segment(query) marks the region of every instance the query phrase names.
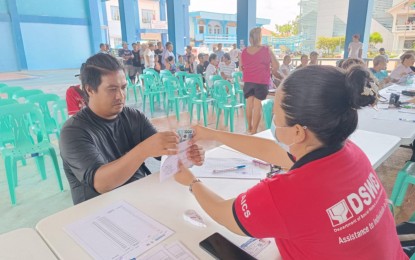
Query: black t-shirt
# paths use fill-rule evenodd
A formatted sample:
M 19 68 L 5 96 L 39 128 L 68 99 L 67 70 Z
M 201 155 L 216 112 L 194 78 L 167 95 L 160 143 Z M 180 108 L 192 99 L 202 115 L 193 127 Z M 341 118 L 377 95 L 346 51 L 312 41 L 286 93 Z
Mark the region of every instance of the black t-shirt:
M 118 52 L 119 57 L 125 58 L 123 57 L 128 56 L 129 56 L 133 55 L 131 50 L 127 49 L 120 49 Z M 123 60 L 124 65 L 132 65 L 132 59 L 127 59 L 129 60 Z
M 154 50 L 156 56 L 157 55 L 158 57 L 158 61 L 161 66 L 162 64 L 162 58 L 163 50 L 157 49 Z
M 72 198 L 75 205 L 84 201 L 100 195 L 94 188 L 94 176 L 98 168 L 113 161 L 118 159 L 128 152 L 137 145 L 157 132 L 148 119 L 140 111 L 126 106 L 116 119 L 108 120 L 98 117 L 88 106 L 69 119 L 62 128 L 60 140 L 60 151 L 63 162 L 63 167 L 71 189 Z M 143 163 L 135 173 L 125 184 L 141 178 L 151 173 Z
M 140 50 L 136 51 L 138 52 L 132 51 L 132 53 L 134 56 L 133 60 L 132 61 L 133 66 L 136 67 L 140 67 L 142 66 L 141 61 L 140 54 Z

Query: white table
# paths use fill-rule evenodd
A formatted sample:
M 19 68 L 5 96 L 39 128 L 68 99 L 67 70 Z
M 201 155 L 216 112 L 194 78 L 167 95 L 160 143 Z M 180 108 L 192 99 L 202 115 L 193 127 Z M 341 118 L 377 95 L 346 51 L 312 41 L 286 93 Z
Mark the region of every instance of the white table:
M 402 139 L 400 145 L 408 145 L 412 143 L 415 139 L 415 122 L 410 122 L 401 121 L 398 119 L 404 115 L 401 113 L 395 108 L 391 108 L 386 110 L 382 109 L 378 111 L 372 108 L 367 107 L 358 111 L 359 115 L 358 129 L 374 132 L 396 136 Z M 388 100 L 390 96 L 391 92 L 399 93 L 403 90 L 411 89 L 414 90 L 414 87 L 408 86 L 401 86 L 396 84 L 381 90 L 380 94 Z M 400 101 L 404 101 L 409 98 L 402 95 L 400 97 Z
M 400 143 L 400 138 L 395 136 L 389 135 L 366 131 L 360 130 L 356 130 L 350 137 L 351 140 L 363 150 L 368 157 L 372 165 L 375 169 L 391 155 L 399 147 Z M 257 136 L 269 139 L 273 139 L 273 137 L 270 130 L 266 130 L 255 135 Z
M 37 259 L 48 260 L 57 259 L 55 256 L 35 230 L 30 228 L 22 228 L 0 235 L 0 259 Z
M 172 179 L 159 183 L 159 174 L 153 174 L 147 177 L 67 209 L 41 220 L 36 227 L 40 234 L 59 259 L 88 259 L 92 258 L 62 229 L 67 225 L 92 214 L 116 202 L 123 200 L 175 231 L 174 235 L 166 239 L 162 244 L 170 244 L 176 241 L 180 241 L 194 254 L 201 259 L 211 259 L 207 253 L 199 247 L 199 242 L 215 232 L 220 233 L 237 245 L 240 245 L 249 238 L 236 235 L 232 233 L 212 220 L 200 207 L 193 196 L 189 193 L 188 188 L 177 183 Z M 213 190 L 225 198 L 232 198 L 256 184 L 260 180 L 232 179 L 210 179 L 206 178 L 202 181 Z M 183 212 L 188 209 L 194 209 L 200 214 L 207 224 L 207 228 L 197 227 L 183 220 Z M 262 259 L 280 259 L 279 253 L 275 243 L 271 243 L 257 258 Z M 224 156 L 230 151 L 222 148 L 217 148 L 208 152 L 207 155 Z M 157 250 L 157 246 L 146 252 L 149 254 Z

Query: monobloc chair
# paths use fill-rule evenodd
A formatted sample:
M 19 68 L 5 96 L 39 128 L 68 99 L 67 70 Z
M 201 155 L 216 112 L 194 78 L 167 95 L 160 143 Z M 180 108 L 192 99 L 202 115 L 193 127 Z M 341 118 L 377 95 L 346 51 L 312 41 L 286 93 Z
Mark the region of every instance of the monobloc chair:
M 126 100 L 129 101 L 130 95 L 130 89 L 133 89 L 133 91 L 136 104 L 137 102 L 137 96 L 136 85 L 134 83 L 133 84 L 131 80 L 128 76 L 126 77 L 127 83 L 126 96 Z M 142 93 L 140 88 L 140 93 L 142 98 Z
M 23 88 L 18 86 L 8 86 L 6 87 L 0 88 L 0 96 L 2 96 L 6 95 L 8 99 L 11 99 L 14 93 L 18 92 L 19 91 L 23 90 Z
M 411 184 L 415 184 L 415 162 L 409 161 L 408 161 L 402 169 L 398 172 L 392 192 L 390 199 L 395 206 L 401 206 L 405 197 L 408 187 Z
M 164 77 L 170 77 L 174 75 L 171 73 L 171 71 L 165 69 L 160 71 L 160 77 L 162 81 Z
M 148 96 L 149 100 L 151 117 L 153 115 L 154 111 L 154 99 L 156 96 L 159 100 L 160 95 L 164 96 L 163 97 L 163 105 L 165 102 L 165 91 L 164 87 L 160 87 L 156 84 L 155 79 L 152 74 L 142 74 L 138 77 L 143 87 L 143 112 L 145 112 L 146 99 Z
M 274 100 L 272 99 L 266 99 L 261 101 L 262 105 L 262 111 L 265 127 L 266 129 L 270 129 L 273 115 L 273 110 Z
M 14 145 L 11 147 L 7 147 L 2 150 L 2 157 L 4 161 L 6 170 L 6 174 L 11 202 L 13 205 L 16 204 L 15 188 L 18 183 L 16 161 L 24 159 L 35 158 L 38 170 L 39 170 L 42 180 L 46 180 L 46 171 L 44 161 L 44 156 L 47 155 L 51 157 L 60 190 L 62 191 L 63 187 L 59 167 L 56 153 L 54 148 L 46 138 L 33 138 L 33 136 L 39 136 L 39 134 L 43 136 L 47 135 L 42 113 L 36 105 L 29 103 L 24 104 L 16 104 L 4 106 L 0 110 L 0 120 L 6 120 L 11 123 L 14 136 Z M 28 118 L 37 122 L 39 127 L 36 132 L 33 132 L 33 128 L 28 123 Z
M 59 128 L 59 132 L 62 129 L 63 125 L 66 121 L 68 118 L 68 113 L 67 104 L 66 100 L 60 99 L 54 103 L 53 106 L 53 117 Z
M 189 104 L 190 122 L 191 124 L 193 117 L 193 105 L 196 105 L 197 113 L 197 119 L 200 120 L 200 108 L 202 108 L 204 120 L 204 125 L 206 128 L 208 121 L 208 104 L 211 103 L 211 104 L 215 101 L 213 98 L 209 98 L 207 94 L 207 93 L 203 87 L 199 87 L 199 91 L 197 86 L 203 86 L 203 83 L 197 78 L 187 78 L 186 81 L 186 88 L 189 92 Z
M 35 95 L 27 97 L 27 102 L 29 102 L 38 105 L 44 116 L 44 123 L 48 134 L 55 134 L 59 140 L 60 137 L 60 128 L 59 128 L 57 123 L 53 117 L 51 111 L 50 113 L 50 109 L 53 105 L 56 102 L 61 99 L 55 94 L 38 94 L 40 95 Z M 47 135 L 48 140 L 49 139 L 49 135 Z
M 229 121 L 230 132 L 234 132 L 234 115 L 238 108 L 243 108 L 244 114 L 245 126 L 247 126 L 246 109 L 245 104 L 238 102 L 234 92 L 234 89 L 230 82 L 226 80 L 216 80 L 214 84 L 214 88 L 212 94 L 216 101 L 216 106 L 217 110 L 216 115 L 217 115 L 216 122 L 216 128 L 217 130 L 220 117 L 222 110 L 224 111 L 224 118 L 225 126 L 227 126 Z
M 188 103 L 189 95 L 183 94 L 179 81 L 176 77 L 172 76 L 166 76 L 162 78 L 166 93 L 166 100 L 167 104 L 165 104 L 165 108 L 167 116 L 169 115 L 170 107 L 170 105 L 174 104 L 176 116 L 177 121 L 180 121 L 180 108 L 179 103 L 181 100 L 183 104 Z
M 243 76 L 243 73 L 240 71 L 232 73 L 234 89 L 236 94 L 239 95 L 240 102 L 242 102 L 246 104 L 246 100 L 244 96 L 243 90 L 241 84 Z
M 13 94 L 12 98 L 17 100 L 22 99 L 26 100 L 27 97 L 35 95 L 44 94 L 44 92 L 42 90 L 38 89 L 32 89 L 28 90 L 22 90 L 18 91 Z

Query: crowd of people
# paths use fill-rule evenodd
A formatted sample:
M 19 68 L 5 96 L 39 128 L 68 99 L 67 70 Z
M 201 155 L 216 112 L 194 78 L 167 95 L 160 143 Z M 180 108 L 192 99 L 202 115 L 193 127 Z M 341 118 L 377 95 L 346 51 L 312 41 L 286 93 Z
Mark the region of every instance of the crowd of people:
M 249 35 L 250 45 L 242 51 L 235 47 L 228 53 L 223 52 L 221 43 L 211 55 L 199 53 L 196 60 L 190 45 L 176 63 L 172 43 L 143 44 L 135 43 L 130 51 L 126 42 L 118 53 L 123 65 L 114 57 L 107 54 L 105 44 L 101 52 L 89 58 L 82 67 L 80 75 L 82 88 L 88 99 L 86 107 L 70 118 L 65 124 L 61 132 L 60 147 L 65 172 L 69 182 L 74 204 L 79 203 L 151 174 L 144 162 L 146 158 L 177 154 L 179 138 L 174 131 L 158 132 L 141 111 L 125 106 L 127 81 L 126 74 L 132 80 L 145 68 L 166 69 L 172 72 L 179 70 L 204 74 L 207 86 L 211 86 L 210 76 L 219 74 L 225 79 L 230 79 L 232 72 L 238 68 L 243 74 L 243 90 L 246 101 L 249 134 L 238 134 L 194 126 L 194 137 L 186 155 L 196 165 L 204 165 L 204 150 L 196 143 L 201 140 L 210 140 L 222 143 L 243 153 L 281 167 L 286 170 L 286 174 L 276 174 L 232 199 L 223 199 L 212 191 L 188 169 L 179 163 L 180 171 L 174 175 L 177 182 L 188 187 L 204 210 L 216 221 L 237 234 L 260 238 L 269 237 L 274 238 L 283 259 L 408 259 L 400 245 L 391 211 L 386 210 L 387 195 L 368 158 L 348 137 L 354 132 L 357 126 L 359 109 L 368 106 L 374 106 L 379 98 L 380 82 L 397 82 L 413 73 L 414 53 L 405 53 L 401 58 L 401 63 L 389 76 L 384 74 L 387 58 L 381 55 L 375 58 L 374 67 L 369 70 L 359 56 L 338 62 L 338 67 L 318 65 L 318 53 L 314 52 L 301 56 L 301 64 L 293 70 L 290 56 L 285 56 L 281 65 L 270 48 L 261 44 L 261 28 L 254 28 Z M 271 132 L 274 140 L 263 139 L 250 135 L 256 133 L 261 116 L 261 101 L 267 98 L 270 86 L 274 85 L 273 77 L 280 80 L 275 92 Z

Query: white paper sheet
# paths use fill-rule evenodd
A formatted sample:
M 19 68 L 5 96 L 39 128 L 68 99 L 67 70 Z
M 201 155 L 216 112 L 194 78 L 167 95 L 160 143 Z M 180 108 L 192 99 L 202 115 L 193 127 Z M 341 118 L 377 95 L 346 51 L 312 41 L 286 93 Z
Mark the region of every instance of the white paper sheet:
M 250 238 L 250 239 L 241 245 L 240 248 L 242 249 L 251 255 L 255 257 L 256 256 L 266 248 L 271 242 L 271 240 L 269 239 L 264 239 Z
M 197 260 L 198 258 L 193 255 L 183 244 L 178 241 L 177 241 L 169 245 L 166 245 L 162 247 L 154 253 L 153 253 L 146 257 L 140 259 L 145 260 Z
M 169 178 L 178 172 L 178 165 L 179 159 L 184 165 L 184 166 L 188 168 L 193 166 L 191 161 L 187 158 L 187 153 L 186 155 L 187 150 L 189 147 L 189 140 L 185 141 L 178 144 L 178 149 L 179 151 L 177 155 L 165 156 L 162 157 L 160 167 L 160 182 L 161 182 Z
M 162 241 L 174 233 L 173 231 L 143 213 L 123 200 L 108 207 L 103 210 L 69 225 L 63 228 L 67 233 L 95 259 L 131 259 L 135 258 Z

